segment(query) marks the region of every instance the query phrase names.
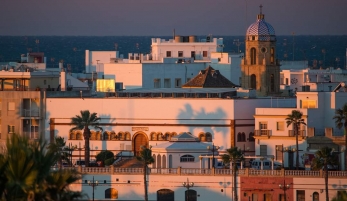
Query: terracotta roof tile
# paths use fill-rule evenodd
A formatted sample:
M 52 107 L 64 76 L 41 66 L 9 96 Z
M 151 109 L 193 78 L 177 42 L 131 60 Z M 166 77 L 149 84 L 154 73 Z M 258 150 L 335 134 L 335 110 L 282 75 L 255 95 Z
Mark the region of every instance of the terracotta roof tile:
M 238 86 L 236 85 L 226 78 L 221 74 L 220 74 L 219 70 L 216 70 L 210 66 L 209 66 L 205 69 L 200 71 L 198 75 L 192 79 L 182 86 L 182 88 L 233 88 Z

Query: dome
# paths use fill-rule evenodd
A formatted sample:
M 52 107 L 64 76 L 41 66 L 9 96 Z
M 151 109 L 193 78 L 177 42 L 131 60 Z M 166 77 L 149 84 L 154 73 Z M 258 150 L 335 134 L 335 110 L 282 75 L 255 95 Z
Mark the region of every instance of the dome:
M 274 29 L 269 23 L 265 22 L 264 16 L 260 11 L 260 13 L 258 16 L 257 21 L 249 26 L 246 33 L 247 37 L 250 38 L 247 36 L 255 36 L 257 37 L 251 40 L 267 41 L 271 41 L 276 40 L 275 35 L 275 31 Z

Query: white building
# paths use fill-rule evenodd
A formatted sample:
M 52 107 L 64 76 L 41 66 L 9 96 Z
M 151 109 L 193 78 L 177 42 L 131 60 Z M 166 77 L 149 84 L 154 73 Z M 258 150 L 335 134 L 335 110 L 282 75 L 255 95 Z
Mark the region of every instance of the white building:
M 341 169 L 345 169 L 344 165 L 344 156 L 343 149 L 345 151 L 343 130 L 337 129 L 333 119 L 336 109 L 341 108 L 347 101 L 347 94 L 342 88 L 341 92 L 297 92 L 296 108 L 256 108 L 254 118 L 255 116 L 255 139 L 256 137 L 255 149 L 256 155 L 274 155 L 277 162 L 283 162 L 282 156 L 284 156 L 284 164 L 286 167 L 293 166 L 295 159 L 295 150 L 293 153 L 293 148 L 296 148 L 295 137 L 293 133 L 293 126 L 287 127 L 285 119 L 294 110 L 298 110 L 302 112 L 306 126 L 301 126 L 299 133 L 299 143 L 300 165 L 302 167 L 308 162 L 308 154 L 313 154 L 320 148 L 324 146 L 328 146 L 333 148 L 337 151 L 342 151 L 340 158 Z M 283 147 L 284 152 L 281 151 Z
M 129 53 L 128 58 L 125 58 L 116 51 L 92 51 L 86 50 L 86 73 L 93 74 L 93 72 L 97 73 L 97 79 L 111 79 L 118 84 L 116 88 L 121 89 L 146 88 L 175 88 L 179 87 L 197 75 L 199 71 L 211 66 L 215 69 L 220 71 L 227 79 L 238 85 L 240 84 L 241 71 L 240 70 L 240 64 L 243 54 L 230 54 L 223 52 L 224 43 L 222 38 L 213 38 L 209 36 L 205 39 L 197 40 L 197 36 L 175 36 L 175 38 L 167 41 L 160 38 L 152 38 L 151 54 Z

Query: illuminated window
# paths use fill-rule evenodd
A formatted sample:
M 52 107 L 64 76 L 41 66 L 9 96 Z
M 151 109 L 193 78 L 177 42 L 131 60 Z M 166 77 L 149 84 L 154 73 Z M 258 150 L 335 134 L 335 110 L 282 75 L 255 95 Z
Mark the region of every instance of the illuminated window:
M 316 100 L 302 100 L 302 107 L 300 108 L 316 108 Z
M 278 131 L 283 131 L 284 129 L 284 122 L 277 122 L 276 125 Z

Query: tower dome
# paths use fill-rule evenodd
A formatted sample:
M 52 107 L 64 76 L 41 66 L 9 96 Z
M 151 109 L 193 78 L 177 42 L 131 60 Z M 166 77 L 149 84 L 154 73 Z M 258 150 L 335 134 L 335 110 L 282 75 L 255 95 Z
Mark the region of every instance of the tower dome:
M 246 35 L 248 39 L 248 40 L 265 41 L 274 41 L 276 40 L 275 31 L 273 27 L 268 23 L 266 22 L 264 18 L 264 14 L 262 14 L 262 6 L 260 6 L 260 14 L 257 15 L 257 21 L 250 25 L 248 29 L 247 30 Z

